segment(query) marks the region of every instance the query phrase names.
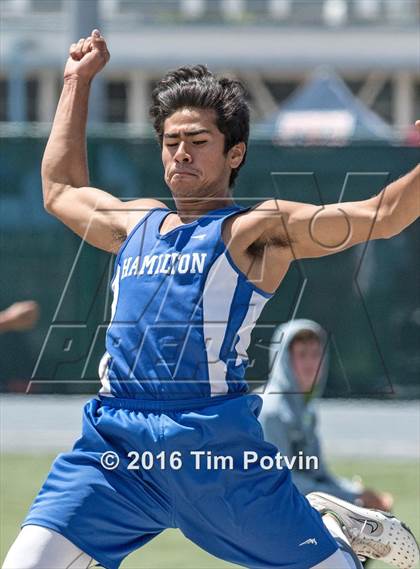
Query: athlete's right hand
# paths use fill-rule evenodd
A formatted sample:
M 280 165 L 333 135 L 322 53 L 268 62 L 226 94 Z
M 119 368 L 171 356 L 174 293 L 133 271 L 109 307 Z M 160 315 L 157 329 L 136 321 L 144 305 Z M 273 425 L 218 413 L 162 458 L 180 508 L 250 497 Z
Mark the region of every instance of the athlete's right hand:
M 69 57 L 66 63 L 64 74 L 64 78 L 76 77 L 80 77 L 90 82 L 96 74 L 100 72 L 110 59 L 110 55 L 105 40 L 101 35 L 99 30 L 93 30 L 91 36 L 87 38 L 81 38 L 78 42 L 71 45 L 69 51 Z

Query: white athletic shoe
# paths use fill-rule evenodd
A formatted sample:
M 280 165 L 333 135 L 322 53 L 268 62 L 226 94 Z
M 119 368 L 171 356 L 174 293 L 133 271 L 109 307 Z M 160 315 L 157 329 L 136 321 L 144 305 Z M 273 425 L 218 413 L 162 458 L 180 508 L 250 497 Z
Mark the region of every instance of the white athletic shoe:
M 414 536 L 409 528 L 391 514 L 376 510 L 359 507 L 328 494 L 315 492 L 307 495 L 308 502 L 322 515 L 327 513 L 333 515 L 341 525 L 343 533 L 348 539 L 356 555 L 367 558 L 380 559 L 384 562 L 400 569 L 413 569 L 419 561 L 419 547 Z

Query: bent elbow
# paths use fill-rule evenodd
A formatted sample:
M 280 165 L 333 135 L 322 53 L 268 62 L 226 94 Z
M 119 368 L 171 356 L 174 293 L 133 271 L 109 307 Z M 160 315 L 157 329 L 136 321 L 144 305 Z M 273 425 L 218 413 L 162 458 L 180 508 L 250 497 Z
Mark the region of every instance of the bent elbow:
M 372 199 L 373 213 L 374 216 L 373 239 L 388 239 L 394 236 L 398 231 L 395 230 L 395 220 L 392 209 L 392 206 L 383 200 L 381 194 L 379 194 Z
M 401 225 L 395 215 L 390 208 L 386 208 L 386 209 L 381 215 L 378 221 L 379 232 L 378 238 L 386 239 L 390 239 L 399 234 L 402 230 Z
M 47 177 L 42 176 L 42 180 L 43 202 L 44 210 L 50 214 L 54 215 L 55 206 L 58 198 L 65 190 L 67 186 L 64 184 L 52 181 Z
M 53 209 L 51 203 L 48 201 L 44 200 L 43 205 L 44 209 L 48 214 L 53 215 Z
M 42 182 L 43 202 L 43 206 L 45 211 L 49 213 L 52 213 L 53 204 L 54 200 L 53 195 L 53 188 L 51 182 L 47 179 L 42 176 Z

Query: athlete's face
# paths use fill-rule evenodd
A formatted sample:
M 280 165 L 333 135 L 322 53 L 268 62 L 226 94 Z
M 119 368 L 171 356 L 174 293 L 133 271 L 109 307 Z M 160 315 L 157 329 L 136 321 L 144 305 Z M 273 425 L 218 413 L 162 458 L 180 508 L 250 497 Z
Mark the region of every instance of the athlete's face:
M 292 346 L 291 353 L 291 365 L 299 386 L 301 393 L 309 393 L 317 379 L 317 375 L 319 371 L 322 357 L 322 347 L 320 342 L 316 340 L 310 340 L 312 341 L 304 342 L 298 341 Z
M 191 108 L 185 108 L 176 112 L 165 120 L 163 137 L 162 156 L 165 174 L 165 180 L 175 197 L 213 197 L 227 194 L 230 174 L 232 168 L 237 168 L 242 161 L 245 150 L 245 143 L 240 143 L 224 154 L 224 136 L 216 126 L 216 116 L 214 111 Z

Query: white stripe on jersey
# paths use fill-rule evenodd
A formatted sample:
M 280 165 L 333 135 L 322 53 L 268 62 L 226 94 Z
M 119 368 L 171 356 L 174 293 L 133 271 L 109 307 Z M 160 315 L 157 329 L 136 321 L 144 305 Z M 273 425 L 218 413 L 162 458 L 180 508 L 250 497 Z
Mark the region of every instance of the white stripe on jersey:
M 207 354 L 209 379 L 211 396 L 222 395 L 228 393 L 228 384 L 226 380 L 226 363 L 220 359 L 220 353 L 226 333 L 231 305 L 238 282 L 238 275 L 231 266 L 223 252 L 214 263 L 208 273 L 203 292 L 203 333 Z
M 100 393 L 106 395 L 111 393 L 111 388 L 109 380 L 108 371 L 108 366 L 111 355 L 107 352 L 105 352 L 99 363 L 98 372 L 100 380 L 102 384 L 102 388 L 100 389 Z M 112 283 L 111 287 L 113 294 L 113 299 L 111 307 L 111 315 L 110 322 L 108 326 L 107 331 L 108 331 L 114 319 L 118 300 L 119 293 L 120 275 L 120 265 L 118 265 L 114 279 Z
M 108 366 L 111 355 L 107 352 L 105 352 L 100 361 L 98 371 L 99 376 L 102 386 L 99 392 L 100 394 L 107 395 L 111 394 L 111 388 L 109 380 L 108 370 Z
M 239 337 L 239 340 L 236 346 L 236 350 L 238 354 L 235 365 L 239 366 L 246 357 L 247 359 L 247 350 L 250 343 L 252 330 L 254 329 L 255 323 L 258 319 L 266 303 L 267 299 L 257 292 L 255 290 L 251 296 L 248 309 L 243 321 L 237 333 Z

